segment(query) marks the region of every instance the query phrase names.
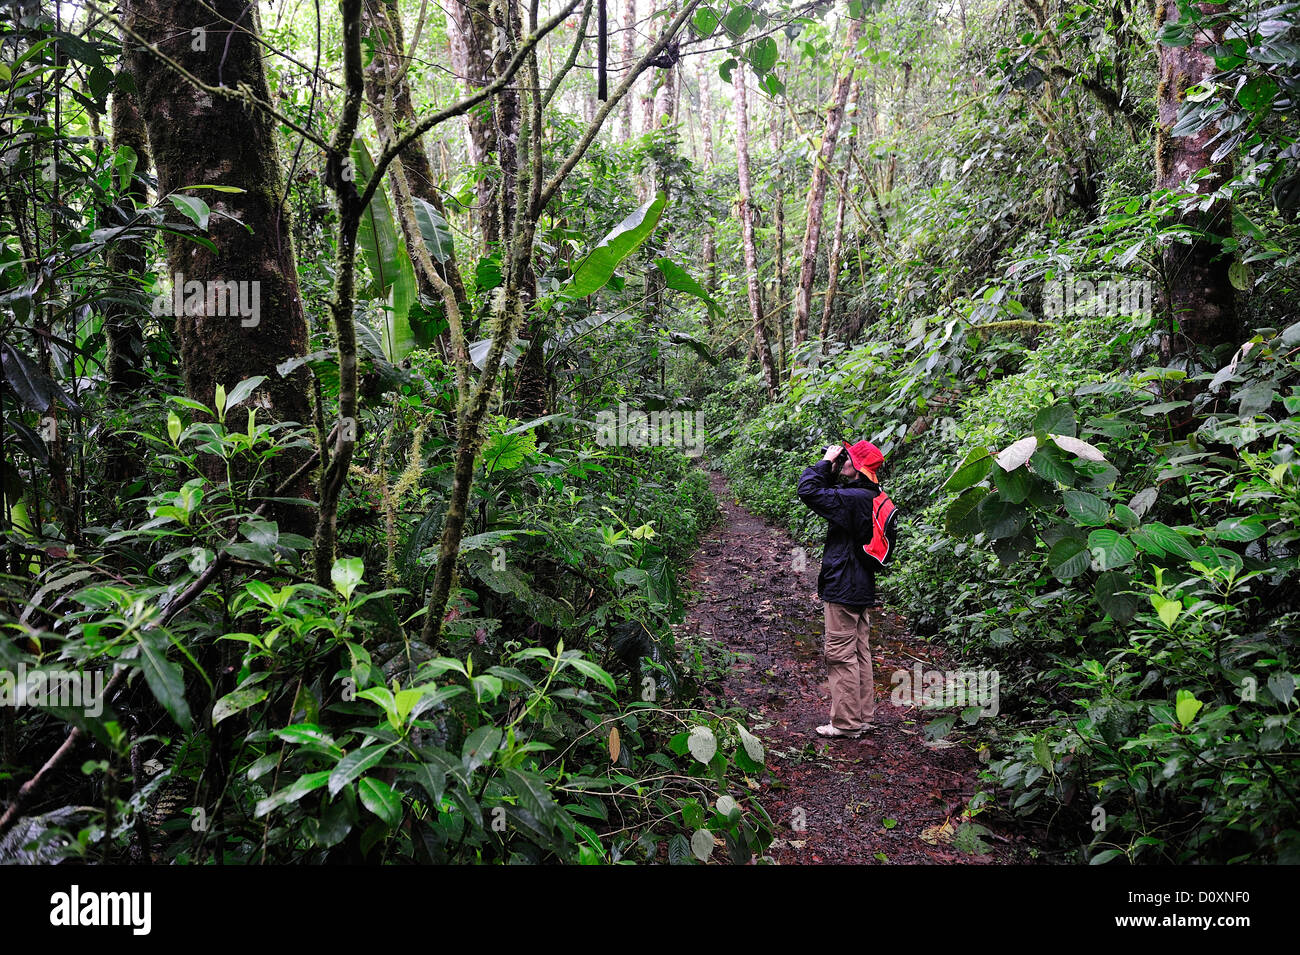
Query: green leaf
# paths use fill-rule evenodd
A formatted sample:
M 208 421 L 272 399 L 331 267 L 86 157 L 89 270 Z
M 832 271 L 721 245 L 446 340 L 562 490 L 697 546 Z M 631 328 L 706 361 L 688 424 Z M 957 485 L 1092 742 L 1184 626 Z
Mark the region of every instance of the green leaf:
M 307 774 L 301 777 L 288 787 L 263 800 L 259 801 L 255 806 L 254 817 L 259 818 L 284 805 L 298 801 L 304 796 L 326 784 L 331 774 L 329 770 Z
M 977 448 L 968 455 L 966 459 L 947 480 L 941 488 L 946 491 L 955 492 L 964 490 L 982 481 L 988 474 L 994 464 L 994 460 L 986 448 Z
M 402 819 L 402 798 L 386 782 L 371 778 L 365 778 L 358 784 L 358 791 L 363 805 L 387 824 L 390 829 L 398 826 Z
M 140 661 L 146 682 L 154 696 L 172 717 L 178 726 L 187 733 L 192 730 L 192 715 L 185 697 L 184 672 L 179 663 L 168 660 L 167 654 L 171 644 L 165 633 L 160 629 L 138 631 L 137 638 L 140 649 Z
M 380 296 L 386 295 L 395 280 L 402 243 L 396 224 L 396 220 L 382 183 L 380 183 L 367 207 L 363 212 L 357 235 L 357 242 Z M 374 175 L 374 165 L 364 140 L 359 138 L 354 141 L 351 155 L 356 169 L 358 190 L 362 189 Z M 409 268 L 409 258 L 402 256 L 406 260 Z
M 615 692 L 615 684 L 611 675 L 597 664 L 580 656 L 565 657 L 565 663 L 577 670 L 585 676 L 599 682 L 612 692 Z
M 1026 467 L 1022 466 L 1010 471 L 1005 471 L 1000 468 L 994 469 L 993 473 L 994 481 L 1000 497 L 1010 503 L 1021 503 L 1029 496 L 1034 479 Z
M 1109 518 L 1109 509 L 1103 500 L 1089 492 L 1077 490 L 1066 490 L 1063 495 L 1065 510 L 1077 523 L 1083 526 L 1097 526 L 1105 524 Z
M 1188 728 L 1204 704 L 1196 698 L 1192 690 L 1180 689 L 1177 693 L 1175 710 L 1179 721 L 1183 728 Z
M 1091 532 L 1088 539 L 1089 550 L 1101 570 L 1110 570 L 1130 564 L 1136 555 L 1136 548 L 1132 542 L 1115 530 L 1107 528 L 1099 528 Z
M 724 27 L 733 39 L 737 39 L 749 30 L 753 22 L 753 12 L 744 5 L 737 5 L 731 9 L 724 21 Z
M 1051 442 L 1039 446 L 1030 459 L 1030 467 L 1039 475 L 1045 479 L 1067 487 L 1072 486 L 1077 477 L 1077 472 L 1063 451 Z
M 1267 533 L 1267 529 L 1260 518 L 1232 518 L 1219 521 L 1214 530 L 1214 536 L 1220 540 L 1243 542 L 1247 542 L 1255 540 Z
M 417 224 L 431 257 L 440 264 L 446 263 L 454 254 L 454 241 L 450 226 L 447 221 L 432 204 L 417 195 L 413 199 Z
M 1118 571 L 1107 571 L 1099 576 L 1094 587 L 1094 597 L 1105 612 L 1117 623 L 1126 623 L 1132 619 L 1136 613 L 1138 602 L 1137 597 L 1130 593 L 1132 583 L 1128 576 Z
M 953 536 L 970 536 L 980 531 L 978 506 L 983 498 L 990 493 L 984 487 L 970 487 L 961 494 L 949 507 L 945 513 L 945 532 Z M 992 458 L 987 458 L 990 468 L 992 465 Z
M 1188 560 L 1196 560 L 1198 556 L 1196 549 L 1190 544 L 1182 533 L 1160 522 L 1151 522 L 1131 531 L 1130 538 L 1142 551 L 1155 557 L 1163 557 L 1170 553 Z
M 346 598 L 350 598 L 363 579 L 364 569 L 364 563 L 362 558 L 338 558 L 331 569 L 331 578 L 336 590 Z
M 1183 605 L 1181 599 L 1169 599 L 1158 593 L 1153 593 L 1150 598 L 1153 606 L 1163 624 L 1170 630 L 1183 611 Z
M 180 211 L 190 219 L 202 230 L 207 230 L 210 214 L 209 206 L 201 199 L 177 193 L 168 196 L 169 201 Z
M 1002 500 L 998 494 L 990 494 L 982 499 L 978 506 L 979 521 L 987 539 L 991 541 L 1016 536 L 1024 526 L 1028 518 L 1027 509 L 1022 505 Z
M 514 470 L 536 451 L 537 444 L 535 432 L 529 432 L 509 434 L 503 433 L 493 433 L 484 444 L 481 455 L 484 466 L 489 474 Z
M 656 226 L 667 200 L 666 192 L 659 190 L 654 197 L 635 210 L 614 228 L 580 263 L 564 292 L 568 297 L 581 298 L 592 294 L 607 284 L 620 264 L 648 238 Z
M 264 375 L 241 380 L 230 390 L 226 398 L 225 406 L 226 410 L 237 406 L 247 399 L 267 379 Z
M 555 824 L 559 818 L 559 810 L 542 778 L 533 773 L 514 768 L 507 768 L 504 773 L 521 805 L 540 822 L 549 827 Z
M 720 22 L 718 16 L 710 7 L 705 6 L 696 10 L 692 20 L 692 29 L 698 38 L 706 38 L 714 33 L 718 27 Z
M 467 775 L 489 762 L 500 746 L 503 736 L 502 729 L 490 723 L 477 728 L 466 738 L 462 751 L 462 761 Z
M 1069 405 L 1057 404 L 1040 409 L 1035 416 L 1033 424 L 1034 433 L 1063 435 L 1072 437 L 1077 435 L 1077 426 L 1073 410 Z
M 757 74 L 765 74 L 775 67 L 779 54 L 776 42 L 772 37 L 768 36 L 755 40 L 749 48 L 748 57 L 751 66 Z
M 225 719 L 266 699 L 269 693 L 269 689 L 262 686 L 253 686 L 235 690 L 225 695 L 214 704 L 212 712 L 212 722 L 214 726 Z
M 720 305 L 710 296 L 705 288 L 693 277 L 670 259 L 665 256 L 654 260 L 655 265 L 663 275 L 668 289 L 685 292 L 698 298 L 705 302 L 711 312 L 721 317 L 725 314 Z
M 1090 556 L 1086 543 L 1076 538 L 1066 537 L 1057 541 L 1048 554 L 1048 567 L 1056 578 L 1066 582 L 1089 568 L 1090 564 Z
M 329 795 L 334 796 L 345 786 L 381 761 L 393 744 L 385 744 L 368 746 L 353 750 L 340 759 L 329 776 Z

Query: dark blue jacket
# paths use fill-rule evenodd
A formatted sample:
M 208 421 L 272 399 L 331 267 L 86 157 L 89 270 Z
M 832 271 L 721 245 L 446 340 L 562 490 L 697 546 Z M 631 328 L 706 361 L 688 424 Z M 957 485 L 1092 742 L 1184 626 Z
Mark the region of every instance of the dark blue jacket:
M 875 606 L 876 598 L 874 572 L 867 564 L 861 550 L 873 537 L 873 500 L 880 490 L 878 485 L 863 477 L 849 485 L 837 486 L 831 476 L 831 462 L 822 460 L 803 471 L 798 484 L 798 495 L 806 506 L 829 522 L 818 585 L 818 595 L 822 600 L 854 607 Z

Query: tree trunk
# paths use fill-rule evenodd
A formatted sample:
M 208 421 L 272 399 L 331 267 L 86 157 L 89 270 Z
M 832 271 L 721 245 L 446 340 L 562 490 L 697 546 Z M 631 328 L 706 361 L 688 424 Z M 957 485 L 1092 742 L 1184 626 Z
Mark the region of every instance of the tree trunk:
M 788 310 L 786 299 L 788 288 L 785 254 L 785 179 L 779 160 L 784 155 L 785 125 L 785 110 L 779 106 L 775 106 L 779 121 L 773 124 L 774 146 L 774 156 L 779 158 L 773 166 L 776 179 L 774 203 L 776 283 L 775 300 L 775 318 L 778 346 L 777 352 L 778 378 L 786 369 L 786 321 Z
M 104 327 L 107 350 L 107 374 L 109 391 L 116 395 L 130 394 L 144 383 L 142 322 L 149 314 L 148 303 L 136 288 L 118 297 L 140 300 L 134 306 L 124 301 L 110 302 L 105 310 Z M 126 146 L 135 152 L 136 162 L 131 182 L 124 183 L 120 202 L 106 210 L 105 227 L 119 227 L 133 220 L 135 212 L 148 204 L 147 181 L 150 170 L 150 156 L 146 127 L 135 95 L 118 90 L 113 93 L 111 110 L 114 152 Z M 125 238 L 110 244 L 106 254 L 106 268 L 112 276 L 130 276 L 136 281 L 147 273 L 147 251 L 143 239 Z
M 138 284 L 148 273 L 146 242 L 141 239 L 126 237 L 112 243 L 106 251 L 105 266 L 116 282 L 126 282 L 115 291 L 116 300 L 106 303 L 103 325 L 106 343 L 106 374 L 109 393 L 119 399 L 129 396 L 145 384 L 143 327 L 149 316 L 149 304 Z M 146 129 L 135 94 L 117 90 L 113 93 L 111 111 L 114 152 L 128 146 L 137 157 L 130 183 L 123 183 L 120 201 L 105 210 L 103 227 L 122 227 L 131 222 L 137 211 L 148 205 L 149 148 Z M 131 452 L 126 435 L 111 431 L 105 438 L 105 476 L 112 482 L 120 484 L 139 472 L 138 460 Z
M 624 0 L 624 14 L 622 24 L 622 39 L 621 54 L 626 71 L 631 71 L 635 65 L 634 57 L 635 53 L 637 0 Z M 634 118 L 633 114 L 634 100 L 630 95 L 623 99 L 621 107 L 621 140 L 624 144 L 632 137 L 634 128 Z
M 819 153 L 813 168 L 807 203 L 807 220 L 803 243 L 800 277 L 796 298 L 794 344 L 796 349 L 807 339 L 813 286 L 822 228 L 823 209 L 831 162 L 834 154 L 857 61 L 856 47 L 861 25 L 859 20 L 849 20 L 845 61 L 832 93 L 832 102 L 826 121 Z
M 821 317 L 820 336 L 823 341 L 829 340 L 832 315 L 839 284 L 839 274 L 841 266 L 850 172 L 853 163 L 859 126 L 858 105 L 861 87 L 855 82 L 852 98 L 854 106 L 845 160 L 838 175 L 835 221 L 832 243 L 828 264 L 828 284 Z
M 157 170 L 159 195 L 202 184 L 236 186 L 241 193 L 196 192 L 213 210 L 206 233 L 216 247 L 215 252 L 186 239 L 169 235 L 166 244 L 171 275 L 184 274 L 187 313 L 174 317 L 189 397 L 212 407 L 217 384 L 230 388 L 242 379 L 260 375 L 267 379 L 243 407 L 258 409 L 260 420 L 311 422 L 305 368 L 282 378 L 275 366 L 305 353 L 307 337 L 284 189 L 276 153 L 275 124 L 264 112 L 242 101 L 234 92 L 237 88 L 264 102 L 270 100 L 262 58 L 255 7 L 239 0 L 135 0 L 127 16 L 135 32 L 206 85 L 231 90 L 230 95 L 202 90 L 135 42 L 128 60 L 138 88 Z M 197 281 L 206 290 L 204 303 L 194 309 L 187 293 Z M 247 311 L 221 307 L 227 295 L 252 305 Z M 304 515 L 281 512 L 300 531 L 308 526 Z M 302 459 L 286 455 L 282 460 L 286 478 Z M 243 414 L 235 414 L 229 426 L 239 431 Z M 293 493 L 309 495 L 309 480 Z M 228 283 L 241 283 L 236 294 Z
M 703 143 L 704 168 L 709 174 L 713 171 L 716 162 L 712 116 L 713 103 L 709 83 L 709 72 L 701 61 L 697 61 L 697 76 L 700 93 L 700 119 Z M 711 293 L 717 290 L 717 270 L 715 237 L 717 228 L 710 217 L 703 239 L 703 251 L 706 269 L 706 287 Z
M 1166 303 L 1187 341 L 1203 347 L 1237 341 L 1239 330 L 1229 273 L 1230 259 L 1221 253 L 1220 238 L 1232 234 L 1232 214 L 1230 200 L 1220 199 L 1204 212 L 1190 212 L 1181 219 L 1196 231 L 1190 244 L 1175 244 L 1165 253 Z M 1158 128 L 1156 134 L 1156 188 L 1209 194 L 1220 188 L 1232 174 L 1229 162 L 1211 163 L 1218 127 L 1212 127 L 1191 136 L 1173 137 L 1170 133 L 1186 89 L 1201 82 L 1218 69 L 1208 48 L 1223 42 L 1223 24 L 1213 34 L 1198 30 L 1192 43 L 1184 47 L 1159 46 Z M 1174 0 L 1167 0 L 1162 11 L 1162 20 L 1176 22 L 1179 10 Z M 1198 7 L 1207 16 L 1223 12 L 1227 5 L 1201 3 Z M 1190 187 L 1186 181 L 1205 169 L 1210 173 Z M 1187 351 L 1186 346 L 1175 346 L 1173 351 Z
M 457 25 L 467 58 L 466 87 L 470 92 L 487 87 L 492 78 L 493 44 L 496 31 L 490 12 L 491 0 L 450 0 L 448 10 Z M 478 165 L 487 165 L 496 151 L 496 121 L 489 108 L 471 110 L 467 115 L 471 163 Z M 496 183 L 491 176 L 484 176 L 476 182 L 476 200 L 482 242 L 485 250 L 490 243 L 500 241 L 500 224 L 495 217 L 497 208 L 495 200 Z
M 406 48 L 398 0 L 364 0 L 363 14 L 375 55 L 366 72 L 366 94 L 376 126 L 385 144 L 417 121 L 405 68 Z M 421 139 L 416 139 L 398 157 L 413 198 L 426 200 L 446 219 L 446 211 L 436 184 L 436 178 Z M 445 263 L 434 263 L 439 275 L 452 289 L 458 302 L 463 305 L 467 299 L 464 284 L 453 253 Z M 417 268 L 416 272 L 420 295 L 436 301 L 440 297 L 430 278 Z M 408 217 L 399 216 L 408 250 L 415 248 L 415 240 L 408 230 Z M 391 192 L 396 202 L 400 193 L 395 187 Z
M 749 304 L 754 332 L 754 341 L 770 397 L 775 398 L 778 390 L 778 383 L 764 324 L 761 289 L 754 230 L 749 162 L 749 137 L 746 80 L 746 71 L 739 65 L 733 70 L 734 100 L 737 124 L 737 157 L 740 192 L 740 214 Z

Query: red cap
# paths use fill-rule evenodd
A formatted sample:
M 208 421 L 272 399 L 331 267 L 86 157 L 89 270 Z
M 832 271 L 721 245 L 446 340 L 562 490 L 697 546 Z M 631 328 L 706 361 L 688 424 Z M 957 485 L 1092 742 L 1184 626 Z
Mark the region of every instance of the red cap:
M 846 441 L 844 445 L 848 451 L 851 460 L 855 468 L 860 471 L 873 473 L 884 461 L 883 455 L 879 448 L 870 442 L 863 440 L 850 446 Z

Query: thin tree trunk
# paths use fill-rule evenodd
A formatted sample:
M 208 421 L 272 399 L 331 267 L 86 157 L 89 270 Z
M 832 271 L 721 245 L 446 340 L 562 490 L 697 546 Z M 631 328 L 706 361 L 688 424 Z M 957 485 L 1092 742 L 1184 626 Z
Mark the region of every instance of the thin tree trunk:
M 778 383 L 764 323 L 761 288 L 754 231 L 749 160 L 749 129 L 746 86 L 746 71 L 739 65 L 733 70 L 734 100 L 737 124 L 737 157 L 740 192 L 740 214 L 749 303 L 754 333 L 754 341 L 770 397 L 775 398 L 778 390 Z
M 106 370 L 109 390 L 116 395 L 130 394 L 143 383 L 143 322 L 149 314 L 148 304 L 140 291 L 119 297 L 139 300 L 135 306 L 123 301 L 110 302 L 105 311 L 104 326 L 107 350 Z M 140 113 L 136 95 L 117 89 L 113 94 L 111 109 L 114 152 L 126 147 L 135 152 L 136 162 L 131 181 L 123 184 L 120 202 L 106 210 L 105 226 L 118 228 L 133 220 L 135 211 L 148 205 L 147 181 L 150 171 L 150 154 L 145 123 Z M 129 276 L 136 282 L 147 274 L 147 253 L 144 240 L 129 237 L 113 242 L 106 251 L 106 268 L 113 276 Z
M 1173 244 L 1165 255 L 1166 302 L 1187 341 L 1208 347 L 1237 340 L 1239 330 L 1229 272 L 1230 260 L 1221 251 L 1222 238 L 1232 234 L 1232 214 L 1230 200 L 1216 200 L 1207 211 L 1187 214 L 1182 221 L 1194 228 L 1191 244 Z M 1177 137 L 1170 136 L 1185 91 L 1218 70 L 1209 48 L 1223 42 L 1223 24 L 1212 34 L 1198 29 L 1191 44 L 1184 47 L 1159 46 L 1158 126 L 1156 136 L 1156 188 L 1209 194 L 1220 188 L 1231 175 L 1230 162 L 1211 163 L 1211 157 L 1219 130 L 1214 126 L 1191 136 Z M 1163 21 L 1176 22 L 1179 15 L 1176 1 L 1166 0 L 1161 13 Z M 1224 12 L 1226 4 L 1197 4 L 1206 16 Z M 1206 169 L 1211 173 L 1190 187 L 1187 180 Z M 1174 346 L 1173 351 L 1186 351 L 1185 347 Z
M 838 174 L 838 183 L 834 231 L 828 265 L 828 283 L 821 317 L 820 336 L 823 341 L 829 340 L 832 316 L 839 285 L 839 275 L 841 267 L 850 171 L 853 163 L 859 126 L 858 109 L 860 86 L 855 82 L 851 100 L 854 105 L 845 160 Z
M 636 41 L 637 0 L 624 0 L 624 14 L 622 22 L 622 39 L 621 54 L 626 71 L 631 71 L 635 65 L 634 61 Z M 628 96 L 623 99 L 620 112 L 621 120 L 621 141 L 625 143 L 632 138 L 634 126 L 634 97 Z
M 708 69 L 698 60 L 696 66 L 700 92 L 700 119 L 703 143 L 704 169 L 711 174 L 716 164 L 712 113 L 713 108 Z M 716 228 L 710 217 L 703 239 L 703 251 L 706 269 L 706 287 L 711 293 L 717 289 Z
M 787 366 L 786 343 L 786 322 L 788 311 L 786 300 L 788 286 L 785 253 L 786 242 L 785 217 L 785 178 L 778 160 L 784 155 L 785 139 L 785 110 L 773 105 L 779 120 L 772 126 L 774 138 L 774 156 L 779 157 L 774 169 L 776 180 L 774 199 L 775 249 L 776 276 L 775 313 L 778 347 L 777 351 L 778 377 L 783 374 Z
M 803 241 L 800 277 L 796 298 L 794 344 L 796 349 L 807 339 L 813 286 L 822 229 L 823 209 L 831 162 L 834 154 L 857 61 L 856 47 L 861 25 L 859 20 L 850 20 L 845 49 L 845 61 L 832 93 L 832 103 L 828 113 L 818 156 L 813 168 L 807 203 L 807 222 Z

